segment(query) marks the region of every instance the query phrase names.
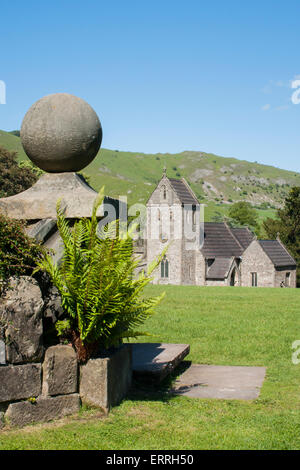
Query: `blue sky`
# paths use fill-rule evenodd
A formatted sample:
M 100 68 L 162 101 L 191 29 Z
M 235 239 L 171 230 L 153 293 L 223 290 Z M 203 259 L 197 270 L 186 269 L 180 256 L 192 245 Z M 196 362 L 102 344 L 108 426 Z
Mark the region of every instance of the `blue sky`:
M 199 150 L 275 166 L 300 172 L 300 104 L 293 104 L 291 83 L 300 75 L 300 1 L 267 0 L 253 1 L 151 0 L 54 0 L 50 2 L 33 0 L 0 3 L 0 79 L 6 83 L 6 104 L 0 104 L 0 129 L 8 130 L 19 129 L 27 109 L 38 99 L 47 94 L 58 92 L 67 92 L 83 98 L 95 109 L 100 118 L 104 130 L 103 147 L 122 150 L 157 153 Z

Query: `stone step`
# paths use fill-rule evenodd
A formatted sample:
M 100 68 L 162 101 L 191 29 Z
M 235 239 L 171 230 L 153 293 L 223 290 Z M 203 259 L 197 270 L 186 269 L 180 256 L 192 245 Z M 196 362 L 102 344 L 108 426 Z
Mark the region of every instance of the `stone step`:
M 170 393 L 177 395 L 187 396 L 193 398 L 201 398 L 249 400 L 257 399 L 265 377 L 266 371 L 266 367 L 240 366 L 226 366 L 195 364 L 191 364 L 189 368 L 177 379 Z
M 160 382 L 177 367 L 190 352 L 190 345 L 186 344 L 154 343 L 136 343 L 132 345 L 132 360 L 133 376 L 136 378 L 140 378 L 149 379 L 154 382 Z

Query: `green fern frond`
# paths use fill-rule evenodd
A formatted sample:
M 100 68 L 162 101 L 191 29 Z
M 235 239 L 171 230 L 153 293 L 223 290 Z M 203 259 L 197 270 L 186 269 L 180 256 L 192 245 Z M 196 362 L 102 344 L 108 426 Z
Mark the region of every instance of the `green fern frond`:
M 58 323 L 57 327 L 60 332 L 70 329 L 76 330 L 84 344 L 98 342 L 106 347 L 116 344 L 125 337 L 135 337 L 148 334 L 137 330 L 155 311 L 155 307 L 162 299 L 164 294 L 155 298 L 142 299 L 141 295 L 144 288 L 151 280 L 150 275 L 160 262 L 165 254 L 167 249 L 152 263 L 147 272 L 134 276 L 139 261 L 133 258 L 133 246 L 131 235 L 136 227 L 132 226 L 130 231 L 122 232 L 119 221 L 112 222 L 99 230 L 97 212 L 104 200 L 104 188 L 101 188 L 93 206 L 91 219 L 84 218 L 76 222 L 72 228 L 66 219 L 64 211 L 61 207 L 61 200 L 57 204 L 57 223 L 64 247 L 64 253 L 60 266 L 54 264 L 52 258 L 47 254 L 39 263 L 38 268 L 48 272 L 54 284 L 58 289 L 61 295 L 63 308 L 68 318 L 68 323 Z

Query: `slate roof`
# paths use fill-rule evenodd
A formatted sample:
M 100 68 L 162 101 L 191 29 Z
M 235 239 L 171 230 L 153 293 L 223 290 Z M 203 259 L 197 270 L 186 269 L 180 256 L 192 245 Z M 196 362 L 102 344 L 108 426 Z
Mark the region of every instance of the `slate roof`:
M 189 188 L 188 185 L 185 184 L 183 180 L 180 180 L 172 178 L 168 178 L 173 190 L 174 190 L 179 199 L 181 203 L 186 204 L 199 205 L 199 203 L 197 199 Z
M 208 279 L 222 279 L 226 278 L 233 262 L 234 258 L 232 257 L 228 258 L 219 257 L 215 258 L 212 264 L 208 267 L 206 277 Z
M 275 267 L 296 266 L 296 262 L 284 247 L 278 240 L 258 240 L 259 244 L 270 259 Z
M 254 237 L 253 233 L 247 228 L 230 228 L 231 231 L 242 247 L 244 249 L 245 249 L 249 246 L 252 241 Z
M 211 258 L 222 257 L 222 258 L 239 257 L 243 253 L 244 249 L 237 239 L 233 234 L 228 226 L 224 223 L 204 222 L 204 243 L 202 248 L 202 252 L 206 258 Z M 246 230 L 245 228 L 240 230 Z

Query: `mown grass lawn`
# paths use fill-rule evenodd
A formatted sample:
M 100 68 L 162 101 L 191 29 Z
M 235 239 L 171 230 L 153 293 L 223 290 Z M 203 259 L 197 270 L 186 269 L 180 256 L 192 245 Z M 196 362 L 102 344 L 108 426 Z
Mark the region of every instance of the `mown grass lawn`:
M 165 290 L 167 295 L 157 310 L 157 314 L 146 323 L 145 330 L 155 334 L 150 341 L 190 343 L 191 353 L 187 359 L 204 364 L 266 366 L 267 374 L 259 399 L 252 401 L 194 399 L 183 397 L 171 397 L 163 390 L 151 393 L 144 389 L 135 391 L 119 406 L 114 408 L 108 418 L 100 418 L 96 410 L 82 410 L 79 418 L 68 418 L 56 423 L 28 426 L 22 430 L 11 430 L 0 433 L 0 449 L 109 449 L 114 450 L 131 449 L 300 449 L 300 366 L 292 363 L 292 343 L 300 337 L 300 289 L 209 288 L 192 286 L 149 286 L 146 294 L 155 295 Z M 141 341 L 149 341 L 145 336 Z

